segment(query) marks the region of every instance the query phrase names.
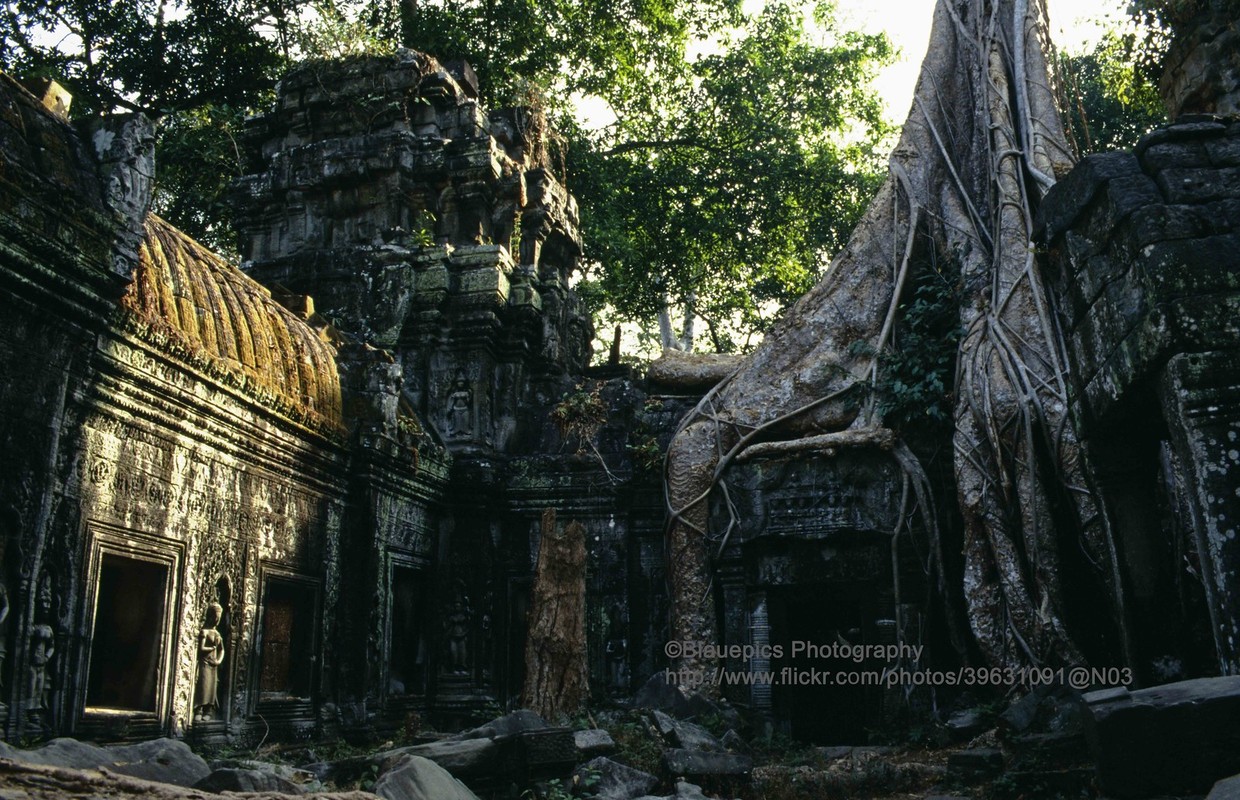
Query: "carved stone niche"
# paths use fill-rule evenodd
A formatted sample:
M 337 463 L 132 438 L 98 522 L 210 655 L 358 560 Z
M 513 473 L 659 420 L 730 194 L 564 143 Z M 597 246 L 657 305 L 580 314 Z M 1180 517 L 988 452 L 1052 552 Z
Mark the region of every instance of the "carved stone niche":
M 77 727 L 79 735 L 116 739 L 142 731 L 167 734 L 171 723 L 174 678 L 180 660 L 194 658 L 194 652 L 177 653 L 178 630 L 183 577 L 181 571 L 184 555 L 181 544 L 142 533 L 94 524 L 89 527 L 86 590 L 82 628 L 87 633 L 78 655 L 80 681 L 75 691 L 81 714 Z M 32 661 L 31 670 L 41 668 Z

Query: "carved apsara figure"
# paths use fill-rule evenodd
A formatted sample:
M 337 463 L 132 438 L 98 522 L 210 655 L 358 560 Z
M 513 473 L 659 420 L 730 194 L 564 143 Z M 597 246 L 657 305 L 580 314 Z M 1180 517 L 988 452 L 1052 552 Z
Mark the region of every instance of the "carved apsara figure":
M 33 707 L 37 709 L 45 709 L 49 708 L 47 668 L 55 651 L 55 637 L 51 626 L 46 624 L 36 624 L 31 629 L 29 643 L 30 656 L 28 694 Z
M 445 619 L 447 645 L 448 649 L 449 671 L 453 674 L 468 674 L 468 643 L 471 615 L 467 597 L 461 596 L 455 602 L 451 612 Z
M 223 638 L 217 629 L 222 615 L 222 608 L 216 601 L 207 606 L 205 625 L 199 634 L 198 653 L 198 675 L 195 720 L 207 720 L 215 718 L 219 707 L 218 696 L 218 679 L 219 667 L 223 660 L 225 651 Z
M 447 404 L 448 424 L 448 436 L 461 437 L 469 436 L 472 432 L 472 425 L 473 393 L 462 371 L 458 370 L 452 391 L 449 395 Z

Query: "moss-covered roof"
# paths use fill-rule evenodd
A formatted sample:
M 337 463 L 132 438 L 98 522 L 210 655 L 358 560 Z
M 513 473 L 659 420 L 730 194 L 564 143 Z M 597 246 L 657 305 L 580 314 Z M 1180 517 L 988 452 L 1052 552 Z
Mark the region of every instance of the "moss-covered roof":
M 181 357 L 196 362 L 256 400 L 319 427 L 342 428 L 340 382 L 333 348 L 306 322 L 273 300 L 270 291 L 216 254 L 152 213 L 146 218 L 146 234 L 132 283 L 120 302 L 125 309 Z

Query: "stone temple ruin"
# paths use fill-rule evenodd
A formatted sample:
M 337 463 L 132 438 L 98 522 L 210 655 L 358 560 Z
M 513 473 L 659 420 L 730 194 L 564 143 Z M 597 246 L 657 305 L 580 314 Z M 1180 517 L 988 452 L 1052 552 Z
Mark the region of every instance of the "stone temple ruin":
M 454 727 L 515 701 L 521 690 L 526 610 L 543 509 L 584 526 L 588 551 L 587 640 L 591 684 L 597 695 L 626 696 L 667 665 L 662 470 L 652 458 L 711 382 L 662 383 L 617 365 L 590 367 L 591 322 L 570 285 L 582 253 L 577 207 L 548 151 L 541 116 L 527 109 L 484 110 L 470 68 L 403 50 L 390 57 L 305 65 L 282 80 L 275 107 L 247 126 L 248 174 L 235 188 L 244 273 L 150 213 L 153 129 L 143 117 L 117 116 L 71 124 L 16 82 L 0 77 L 0 356 L 5 374 L 0 401 L 0 730 L 11 740 L 60 734 L 114 741 L 170 735 L 207 743 L 342 736 L 400 728 L 419 718 Z M 1041 226 L 1077 384 L 1079 409 L 1120 535 L 1129 627 L 1124 646 L 1141 684 L 1240 671 L 1240 501 L 1236 351 L 1240 344 L 1240 123 L 1200 117 L 1149 134 L 1133 151 L 1088 158 L 1048 197 Z M 761 454 L 728 468 L 740 523 L 714 566 L 724 643 L 757 644 L 798 639 L 886 643 L 933 612 L 914 552 L 892 552 L 901 478 L 886 455 L 862 447 L 829 455 Z M 730 686 L 723 692 L 800 736 L 829 744 L 854 740 L 883 719 L 890 698 L 872 687 L 834 690 Z M 758 657 L 729 659 L 729 669 L 765 668 Z M 570 407 L 597 410 L 575 424 Z

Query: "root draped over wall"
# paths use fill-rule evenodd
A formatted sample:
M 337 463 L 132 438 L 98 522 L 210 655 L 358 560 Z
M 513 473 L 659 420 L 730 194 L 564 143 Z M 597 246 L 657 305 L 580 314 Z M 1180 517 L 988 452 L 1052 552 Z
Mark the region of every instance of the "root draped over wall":
M 1041 0 L 939 0 L 912 107 L 890 161 L 887 179 L 846 245 L 819 283 L 784 314 L 759 347 L 682 422 L 667 456 L 668 553 L 672 598 L 671 638 L 678 641 L 717 642 L 716 622 L 711 593 L 711 564 L 731 532 L 708 529 L 706 499 L 712 491 L 727 492 L 725 470 L 748 446 L 848 430 L 852 439 L 887 436 L 871 390 L 897 322 L 901 293 L 909 282 L 915 247 L 929 246 L 961 265 L 960 323 L 965 331 L 957 353 L 953 449 L 958 503 L 964 522 L 964 575 L 950 580 L 943 570 L 942 546 L 929 509 L 933 500 L 917 459 L 901 444 L 892 450 L 916 491 L 904 493 L 927 521 L 939 598 L 963 603 L 970 632 L 991 664 L 1083 663 L 1087 658 L 1067 618 L 1061 560 L 1084 558 L 1117 632 L 1123 631 L 1115 552 L 1082 449 L 1069 420 L 1064 347 L 1035 257 L 1032 228 L 1037 206 L 1054 181 L 1072 166 L 1047 73 L 1047 21 Z M 710 658 L 682 658 L 681 667 L 714 667 Z M 963 649 L 966 632 L 958 629 L 953 637 Z

